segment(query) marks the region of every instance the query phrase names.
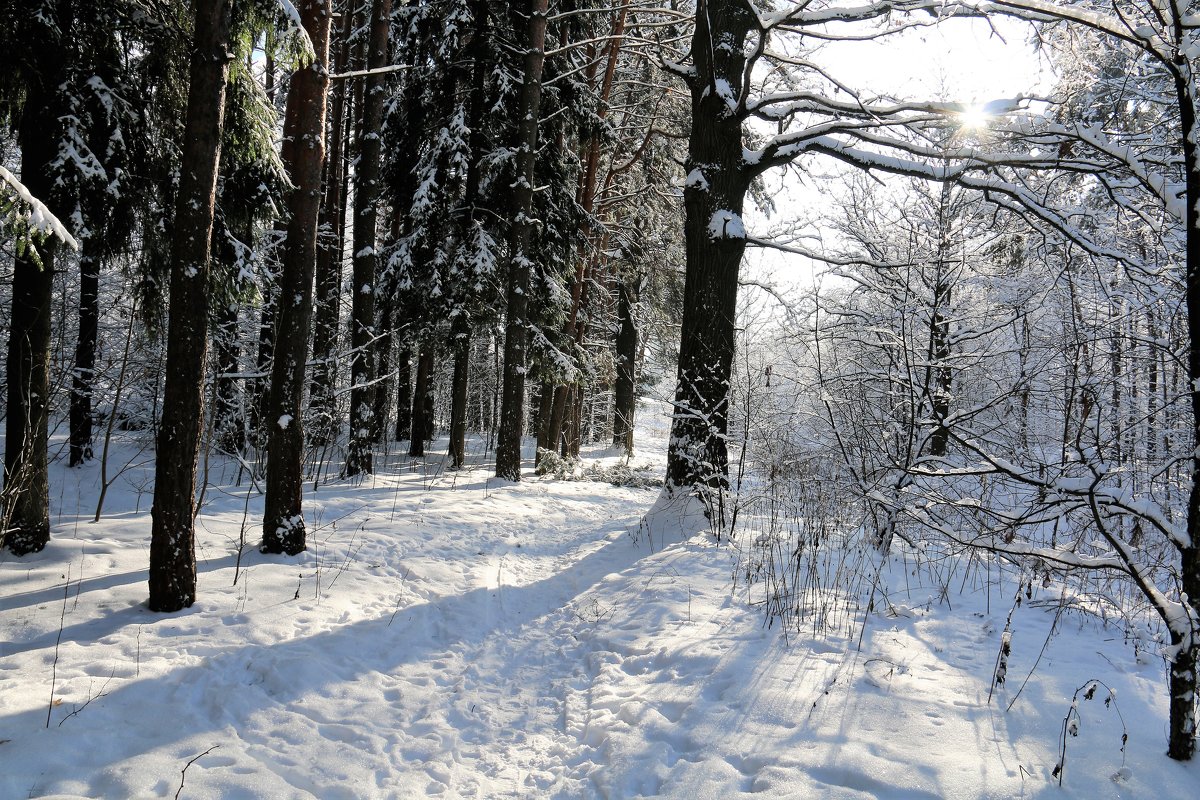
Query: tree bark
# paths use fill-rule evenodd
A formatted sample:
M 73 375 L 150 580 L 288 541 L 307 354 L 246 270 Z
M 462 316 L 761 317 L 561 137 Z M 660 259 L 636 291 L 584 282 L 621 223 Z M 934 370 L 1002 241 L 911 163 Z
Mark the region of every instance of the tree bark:
M 377 266 L 377 207 L 380 195 L 381 130 L 386 76 L 377 74 L 365 78 L 362 123 L 358 137 L 359 154 L 355 185 L 351 330 L 352 355 L 351 359 L 350 436 L 344 473 L 351 476 L 373 472 L 373 433 L 379 424 L 373 419 L 374 382 L 376 375 L 374 359 L 376 270 Z M 373 0 L 367 68 L 372 70 L 384 67 L 388 63 L 389 34 L 392 0 Z
M 337 337 L 345 219 L 344 184 L 346 175 L 344 161 L 345 143 L 349 134 L 346 81 L 340 79 L 331 88 L 328 156 L 326 160 L 324 199 L 321 207 L 315 280 L 313 341 L 313 373 L 310 388 L 310 411 L 315 423 L 309 437 L 317 444 L 326 444 L 334 437 L 336 406 L 335 391 L 337 368 L 334 352 Z M 354 14 L 344 8 L 336 46 L 336 73 L 345 72 L 349 61 L 349 41 L 353 28 Z
M 150 610 L 168 612 L 191 606 L 195 599 L 196 577 L 194 524 L 196 463 L 204 416 L 203 386 L 207 351 L 208 296 L 212 230 L 228 68 L 232 0 L 197 0 L 181 172 L 172 244 L 167 355 L 163 404 L 157 446 L 149 574 Z
M 1168 755 L 1175 760 L 1189 761 L 1195 753 L 1197 728 L 1196 721 L 1197 670 L 1200 659 L 1200 534 L 1200 149 L 1196 138 L 1200 134 L 1191 88 L 1183 77 L 1192 75 L 1190 64 L 1181 56 L 1177 67 L 1176 89 L 1181 115 L 1181 135 L 1186 171 L 1186 242 L 1185 297 L 1188 333 L 1188 363 L 1193 451 L 1191 463 L 1191 485 L 1188 506 L 1188 541 L 1180 545 L 1180 592 L 1190 617 L 1190 631 L 1171 630 L 1172 646 L 1177 648 L 1169 670 L 1169 730 Z
M 413 411 L 412 396 L 411 365 L 411 348 L 406 344 L 401 349 L 398 357 L 397 374 L 397 414 L 395 434 L 395 440 L 400 441 L 408 440 L 411 436 Z
M 545 46 L 547 0 L 532 0 L 527 34 L 523 84 L 519 113 L 519 148 L 517 158 L 517 180 L 513 194 L 515 218 L 512 237 L 506 297 L 507 309 L 502 400 L 496 455 L 496 477 L 519 482 L 521 475 L 521 441 L 524 418 L 525 375 L 527 366 L 528 315 L 527 311 L 530 282 L 530 255 L 534 225 L 531 218 L 540 103 Z
M 454 318 L 451 331 L 451 351 L 453 355 L 453 370 L 449 452 L 452 468 L 459 468 L 465 465 L 465 443 L 467 423 L 468 380 L 471 349 L 471 331 L 462 314 Z
M 95 358 L 98 336 L 99 303 L 98 296 L 100 265 L 99 260 L 85 251 L 80 258 L 80 287 L 77 340 L 72 378 L 69 421 L 69 467 L 79 466 L 92 458 L 93 420 L 92 402 L 93 398 Z
M 302 503 L 304 437 L 302 403 L 312 310 L 313 279 L 317 254 L 317 234 L 325 147 L 329 36 L 332 13 L 332 0 L 307 0 L 300 9 L 302 24 L 314 47 L 314 62 L 292 74 L 287 100 L 281 157 L 293 187 L 288 198 L 289 219 L 282 266 L 278 315 L 279 331 L 271 377 L 269 411 L 267 416 L 268 444 L 262 552 L 294 555 L 306 549 L 306 531 Z
M 729 105 L 729 97 L 735 102 L 742 90 L 747 32 L 757 23 L 753 13 L 741 0 L 701 0 L 692 45 L 696 73 L 691 79 L 692 121 L 686 165 L 689 175 L 684 191 L 686 266 L 685 291 L 678 370 L 666 480 L 667 490 L 702 493 L 710 489 L 722 490 L 728 485 L 726 437 L 731 366 L 735 347 L 735 320 L 738 274 L 746 242 L 742 221 L 744 198 L 751 177 L 743 159 L 741 118 Z
M 616 339 L 616 380 L 614 402 L 613 445 L 621 447 L 627 456 L 632 456 L 634 445 L 633 429 L 636 406 L 636 362 L 639 336 L 633 316 L 633 310 L 637 301 L 636 294 L 637 289 L 627 281 L 622 281 L 618 286 L 618 333 Z
M 3 519 L 7 528 L 0 531 L 0 540 L 16 556 L 41 551 L 49 541 L 48 422 L 50 395 L 51 312 L 57 240 L 49 236 L 37 246 L 42 260 L 40 265 L 26 252 L 15 259 L 12 287 L 12 309 L 7 357 L 7 392 Z M 27 96 L 19 134 L 23 183 L 35 197 L 49 199 L 53 190 L 50 165 L 55 156 L 55 138 L 51 133 L 58 124 L 51 98 L 36 88 Z
M 432 379 L 433 363 L 433 350 L 427 341 L 422 341 L 419 350 L 417 372 L 411 407 L 411 423 L 409 457 L 420 457 L 425 455 L 425 442 L 430 438 L 429 433 L 432 426 L 431 412 L 432 408 L 430 383 Z

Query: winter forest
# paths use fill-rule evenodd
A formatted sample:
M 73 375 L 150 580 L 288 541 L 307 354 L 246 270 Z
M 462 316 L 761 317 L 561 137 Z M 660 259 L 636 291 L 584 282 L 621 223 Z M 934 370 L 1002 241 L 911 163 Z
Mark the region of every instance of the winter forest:
M 1196 798 L 1200 612 L 1200 3 L 1184 0 L 335 0 L 0 0 L 0 327 L 5 335 L 0 553 L 0 797 L 397 797 Z

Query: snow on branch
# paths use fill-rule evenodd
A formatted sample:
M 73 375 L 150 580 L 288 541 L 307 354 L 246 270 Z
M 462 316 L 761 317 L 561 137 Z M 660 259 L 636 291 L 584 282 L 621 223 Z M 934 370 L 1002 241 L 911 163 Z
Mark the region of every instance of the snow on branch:
M 0 195 L 0 204 L 6 205 L 13 204 L 17 225 L 38 236 L 53 236 L 75 250 L 80 250 L 79 244 L 57 217 L 37 198 L 5 167 L 0 166 L 0 182 L 3 186 L 3 195 Z

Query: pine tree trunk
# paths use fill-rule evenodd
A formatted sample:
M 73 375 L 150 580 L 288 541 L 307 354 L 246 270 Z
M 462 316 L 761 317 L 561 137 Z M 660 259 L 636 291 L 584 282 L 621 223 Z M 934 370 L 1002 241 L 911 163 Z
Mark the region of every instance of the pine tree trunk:
M 1190 616 L 1190 632 L 1172 630 L 1172 646 L 1177 648 L 1169 669 L 1169 730 L 1168 755 L 1175 760 L 1189 761 L 1195 753 L 1197 728 L 1196 717 L 1197 668 L 1200 657 L 1200 148 L 1196 139 L 1200 131 L 1191 90 L 1183 77 L 1192 74 L 1185 60 L 1179 67 L 1176 88 L 1181 114 L 1182 142 L 1186 172 L 1186 264 L 1185 297 L 1188 331 L 1188 354 L 1187 363 L 1190 394 L 1192 440 L 1191 485 L 1188 506 L 1188 542 L 1180 544 L 1180 590 Z
M 542 451 L 548 452 L 555 450 L 555 445 L 551 430 L 552 426 L 553 409 L 554 399 L 557 387 L 551 381 L 543 381 L 538 395 L 536 408 L 537 442 L 537 449 L 535 457 L 535 467 L 540 463 Z
M 84 251 L 80 258 L 80 287 L 77 340 L 72 378 L 69 421 L 69 467 L 78 466 L 92 458 L 93 420 L 92 410 L 95 358 L 98 335 L 98 319 L 99 311 L 98 298 L 100 262 L 93 256 Z
M 722 490 L 728 485 L 726 440 L 731 367 L 735 346 L 735 318 L 739 268 L 746 243 L 741 216 L 750 176 L 743 159 L 741 120 L 730 108 L 723 95 L 739 96 L 742 87 L 747 33 L 756 22 L 752 11 L 738 0 L 706 0 L 697 16 L 692 46 L 696 72 L 690 83 L 692 102 L 692 122 L 686 166 L 690 176 L 684 191 L 686 266 L 685 291 L 677 381 L 666 479 L 667 491 L 702 492 L 709 488 Z
M 48 464 L 48 418 L 50 397 L 51 309 L 53 298 L 53 280 L 57 242 L 49 236 L 37 247 L 42 259 L 40 266 L 26 253 L 15 258 L 12 286 L 12 309 L 6 366 L 7 390 L 3 520 L 7 528 L 0 531 L 0 540 L 16 556 L 41 551 L 50 539 Z M 49 134 L 58 124 L 49 98 L 36 89 L 27 96 L 19 136 L 23 183 L 36 198 L 51 198 L 50 164 L 56 154 L 54 137 Z
M 385 287 L 377 303 L 379 335 L 375 343 L 376 368 L 378 377 L 374 387 L 372 422 L 372 441 L 383 442 L 387 430 L 386 423 L 390 404 L 391 366 L 391 355 L 396 338 L 395 321 L 395 302 L 396 290 L 394 278 L 385 282 Z
M 636 406 L 636 362 L 639 336 L 633 316 L 636 289 L 623 280 L 618 287 L 618 331 L 616 339 L 616 379 L 614 403 L 613 445 L 622 448 L 626 456 L 632 456 L 634 445 L 633 429 Z
M 412 401 L 409 457 L 420 457 L 425 455 L 425 442 L 429 438 L 428 433 L 433 421 L 427 418 L 431 410 L 431 385 L 433 366 L 433 353 L 428 341 L 423 341 L 419 349 L 417 372 Z
M 158 436 L 149 570 L 150 610 L 168 612 L 191 606 L 197 593 L 194 526 L 196 465 L 203 421 L 205 363 L 207 354 L 208 296 L 212 229 L 228 67 L 232 0 L 197 0 L 182 162 L 172 245 L 167 354 L 162 414 Z
M 375 366 L 374 359 L 376 270 L 377 266 L 377 207 L 380 195 L 381 132 L 386 79 L 384 75 L 373 75 L 365 78 L 362 123 L 357 140 L 359 153 L 355 185 L 351 341 L 353 351 L 351 359 L 350 436 L 344 473 L 349 476 L 373 472 L 373 433 L 379 424 L 373 419 Z M 387 65 L 389 46 L 389 24 L 392 6 L 392 0 L 373 0 L 367 63 L 367 69 L 379 69 Z
M 453 370 L 449 452 L 452 468 L 459 468 L 465 465 L 465 442 L 467 426 L 468 379 L 471 348 L 471 331 L 461 315 L 456 317 L 452 326 L 451 341 L 451 349 L 453 356 Z
M 332 440 L 335 430 L 336 399 L 335 394 L 337 367 L 334 353 L 338 328 L 343 240 L 345 221 L 344 189 L 345 177 L 344 160 L 345 144 L 351 128 L 347 124 L 347 89 L 345 80 L 338 80 L 330 89 L 331 101 L 323 203 L 321 207 L 315 282 L 313 339 L 313 373 L 310 388 L 310 413 L 315 422 L 309 436 L 315 444 L 322 445 Z M 337 43 L 335 73 L 345 72 L 349 61 L 349 41 L 353 28 L 354 14 L 343 8 Z
M 395 441 L 407 441 L 411 437 L 413 408 L 412 398 L 411 363 L 411 348 L 405 344 L 401 349 L 398 357 L 397 374 L 397 415 L 395 433 Z
M 519 482 L 521 475 L 521 440 L 524 420 L 525 374 L 527 366 L 528 313 L 527 308 L 530 283 L 530 256 L 534 224 L 531 218 L 540 103 L 545 44 L 547 0 L 532 0 L 527 36 L 521 101 L 519 105 L 519 148 L 517 156 L 517 181 L 513 191 L 515 222 L 513 230 L 506 297 L 507 308 L 502 399 L 496 454 L 496 476 Z
M 301 7 L 301 20 L 314 48 L 314 62 L 293 74 L 288 92 L 281 157 L 293 187 L 288 197 L 288 226 L 283 258 L 278 322 L 279 330 L 271 379 L 269 410 L 267 417 L 268 444 L 262 552 L 294 555 L 306 549 L 306 530 L 302 506 L 304 437 L 302 404 L 312 307 L 312 289 L 316 258 L 322 170 L 325 154 L 327 73 L 330 25 L 332 13 L 332 0 L 308 0 Z

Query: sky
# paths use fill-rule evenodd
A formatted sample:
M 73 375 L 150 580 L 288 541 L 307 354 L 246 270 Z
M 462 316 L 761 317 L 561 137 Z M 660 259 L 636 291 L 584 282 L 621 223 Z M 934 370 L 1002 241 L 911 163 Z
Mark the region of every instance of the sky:
M 865 97 L 882 94 L 911 99 L 945 100 L 974 104 L 1022 95 L 1045 93 L 1052 83 L 1052 69 L 1030 44 L 1030 25 L 1009 20 L 996 20 L 990 25 L 979 20 L 949 20 L 882 40 L 861 42 L 838 42 L 825 45 L 813 59 L 847 85 L 858 88 Z M 809 173 L 805 181 L 792 172 L 775 172 L 765 177 L 777 209 L 768 220 L 748 207 L 746 215 L 752 237 L 796 218 L 813 217 L 831 206 L 831 194 L 836 194 L 836 182 L 827 181 L 827 175 Z M 750 247 L 747 252 L 744 274 L 747 279 L 766 282 L 788 291 L 810 292 L 820 272 L 804 257 Z M 844 168 L 825 160 L 813 162 L 812 167 L 833 173 Z

